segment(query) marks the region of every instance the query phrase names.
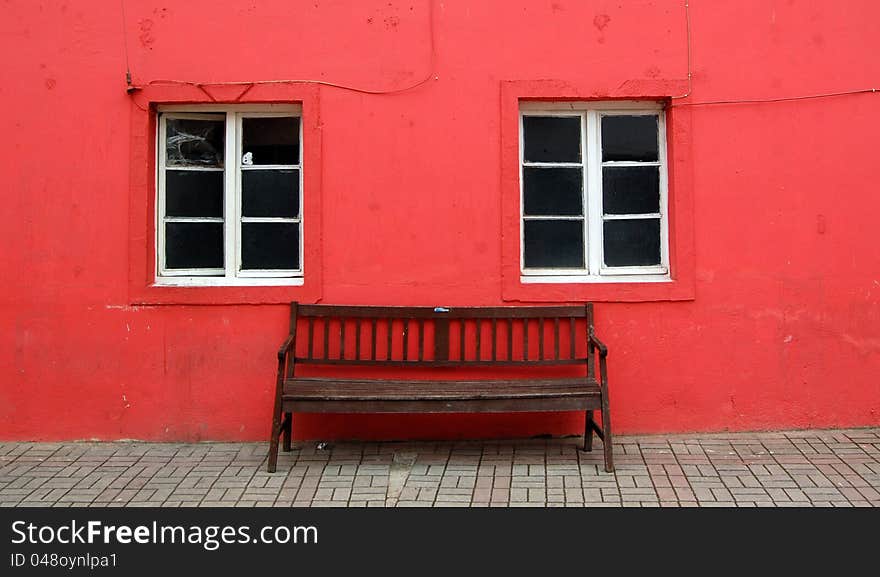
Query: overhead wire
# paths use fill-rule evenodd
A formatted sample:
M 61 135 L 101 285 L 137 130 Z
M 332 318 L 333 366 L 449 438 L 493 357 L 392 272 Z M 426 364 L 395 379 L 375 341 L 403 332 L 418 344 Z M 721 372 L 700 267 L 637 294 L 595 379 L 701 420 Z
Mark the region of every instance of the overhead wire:
M 668 105 L 671 107 L 694 106 L 732 105 L 735 104 L 752 104 L 775 103 L 807 100 L 828 98 L 878 92 L 880 89 L 874 88 L 860 89 L 845 91 L 795 96 L 771 98 L 742 99 L 693 102 L 686 102 Z
M 423 85 L 433 79 L 437 79 L 435 72 L 436 61 L 435 46 L 434 0 L 427 0 L 430 56 L 427 74 L 415 83 L 403 87 L 390 89 L 372 89 L 315 79 L 284 79 L 241 81 L 201 81 L 170 79 L 154 79 L 143 85 L 133 85 L 129 59 L 125 9 L 125 0 L 120 0 L 122 12 L 127 91 L 131 93 L 141 89 L 145 86 L 180 85 L 193 86 L 203 91 L 210 99 L 215 99 L 204 87 L 223 86 L 243 86 L 247 88 L 237 97 L 240 98 L 254 86 L 265 85 L 298 84 L 315 84 L 360 93 L 374 95 L 389 95 L 410 91 Z M 669 102 L 668 107 L 777 103 L 837 97 L 878 92 L 878 88 L 865 88 L 853 90 L 783 97 L 735 99 L 689 102 Z M 669 101 L 683 100 L 690 97 L 693 91 L 692 22 L 690 12 L 689 0 L 685 0 L 684 6 L 686 29 L 687 79 L 687 90 L 682 94 L 670 96 Z
M 671 100 L 688 98 L 692 91 L 692 61 L 691 32 L 691 22 L 689 8 L 689 0 L 685 0 L 684 6 L 685 10 L 686 30 L 687 69 L 687 91 L 683 94 L 669 97 Z
M 400 93 L 412 90 L 419 87 L 436 78 L 435 71 L 435 41 L 434 18 L 434 0 L 427 0 L 428 10 L 429 44 L 430 54 L 427 74 L 415 83 L 403 87 L 390 89 L 372 89 L 315 79 L 284 79 L 241 81 L 200 81 L 169 79 L 158 79 L 147 82 L 145 86 L 168 85 L 184 85 L 193 86 L 200 89 L 213 99 L 210 94 L 205 91 L 204 87 L 223 86 L 248 86 L 246 90 L 240 94 L 238 98 L 255 86 L 264 85 L 295 84 L 313 84 L 331 87 L 354 92 L 373 95 L 387 95 Z M 128 84 L 135 90 L 143 88 L 142 86 Z
M 728 105 L 743 104 L 754 104 L 775 103 L 797 101 L 828 98 L 878 92 L 880 89 L 874 88 L 865 88 L 845 91 L 831 92 L 796 96 L 763 98 L 733 99 L 691 102 L 669 103 L 667 107 Z M 685 0 L 684 4 L 686 25 L 687 67 L 687 91 L 680 95 L 670 96 L 670 100 L 685 99 L 691 95 L 693 88 L 692 55 L 692 26 L 689 8 L 689 0 Z
M 128 39 L 126 23 L 127 21 L 125 7 L 125 0 L 120 0 L 121 15 L 122 21 L 122 28 L 124 55 L 126 69 L 125 80 L 126 80 L 127 90 L 132 87 L 132 79 L 129 56 L 128 43 Z

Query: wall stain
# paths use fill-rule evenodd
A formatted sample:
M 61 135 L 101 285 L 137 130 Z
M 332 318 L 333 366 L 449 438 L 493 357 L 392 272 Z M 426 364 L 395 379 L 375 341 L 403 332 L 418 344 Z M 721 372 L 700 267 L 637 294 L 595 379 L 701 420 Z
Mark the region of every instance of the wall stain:
M 594 19 L 593 24 L 595 28 L 601 32 L 607 27 L 611 20 L 610 16 L 604 14 L 598 14 Z
M 152 33 L 153 23 L 152 19 L 143 19 L 139 21 L 139 27 L 140 31 L 139 38 L 140 44 L 147 49 L 152 50 L 152 45 L 154 44 L 155 40 Z

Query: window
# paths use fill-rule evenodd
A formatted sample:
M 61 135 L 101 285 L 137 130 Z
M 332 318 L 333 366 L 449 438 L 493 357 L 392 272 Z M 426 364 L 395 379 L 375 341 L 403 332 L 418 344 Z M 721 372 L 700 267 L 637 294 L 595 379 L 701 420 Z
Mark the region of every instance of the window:
M 536 102 L 520 104 L 520 183 L 521 231 L 520 264 L 523 282 L 641 282 L 669 280 L 667 190 L 664 110 L 658 105 L 639 103 L 568 103 L 552 104 Z
M 209 285 L 246 285 L 301 284 L 303 255 L 301 109 L 291 105 L 231 107 L 197 106 L 160 109 L 158 121 L 157 200 L 157 284 L 200 286 Z

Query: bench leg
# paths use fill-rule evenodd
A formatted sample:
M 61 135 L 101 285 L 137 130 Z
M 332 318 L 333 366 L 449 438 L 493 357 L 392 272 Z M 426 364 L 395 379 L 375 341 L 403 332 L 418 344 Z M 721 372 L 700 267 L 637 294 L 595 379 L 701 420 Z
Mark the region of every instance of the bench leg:
M 603 395 L 601 415 L 602 413 L 603 446 L 605 469 L 606 472 L 610 473 L 614 472 L 612 435 L 609 405 L 606 389 Z
M 284 416 L 284 425 L 282 430 L 283 436 L 283 443 L 282 447 L 283 451 L 287 452 L 291 452 L 292 424 L 292 413 L 287 412 Z
M 281 432 L 280 429 L 280 414 L 279 416 L 274 417 L 270 441 L 270 447 L 269 447 L 267 471 L 273 474 L 276 470 L 278 454 L 279 436 Z
M 270 473 L 275 473 L 277 464 L 279 439 L 284 423 L 282 421 L 282 407 L 280 393 L 277 395 L 274 409 L 269 449 L 267 471 Z
M 585 421 L 584 444 L 583 450 L 586 452 L 592 451 L 593 431 L 594 424 L 593 421 L 593 410 L 587 410 L 585 416 Z

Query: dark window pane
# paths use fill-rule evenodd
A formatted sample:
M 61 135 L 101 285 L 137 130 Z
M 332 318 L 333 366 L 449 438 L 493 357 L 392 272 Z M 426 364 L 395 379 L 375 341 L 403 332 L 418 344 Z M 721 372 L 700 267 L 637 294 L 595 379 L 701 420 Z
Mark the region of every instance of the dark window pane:
M 242 269 L 299 269 L 299 223 L 266 223 L 242 223 Z
M 165 232 L 165 265 L 166 269 L 224 268 L 223 223 L 215 222 L 167 222 Z
M 659 167 L 653 166 L 605 166 L 603 170 L 603 210 L 605 214 L 634 214 L 655 213 L 659 212 Z
M 224 158 L 225 120 L 221 119 L 213 120 L 203 120 L 168 118 L 166 122 L 166 166 L 209 166 L 222 167 Z
M 223 179 L 224 173 L 220 171 L 169 170 L 165 171 L 166 216 L 189 217 L 222 217 L 223 203 Z
M 299 117 L 259 117 L 259 118 L 243 118 L 242 156 L 244 164 L 266 165 L 273 164 L 294 165 L 299 164 Z M 250 154 L 246 162 L 243 158 Z
M 658 161 L 658 117 L 654 115 L 647 116 L 602 116 L 602 143 L 603 161 Z
M 581 162 L 580 144 L 581 140 L 580 130 L 581 124 L 581 117 L 559 117 L 523 116 L 524 160 L 528 162 Z
M 242 175 L 242 216 L 249 217 L 297 217 L 299 213 L 299 170 L 243 170 Z
M 613 220 L 604 222 L 604 260 L 606 266 L 644 266 L 660 264 L 660 219 L 634 219 L 632 220 Z
M 538 221 L 530 220 L 524 222 L 524 264 L 526 268 L 584 268 L 584 253 L 583 220 L 566 220 Z
M 558 216 L 579 215 L 583 214 L 582 209 L 582 168 L 567 168 L 523 167 L 524 215 L 554 215 Z

